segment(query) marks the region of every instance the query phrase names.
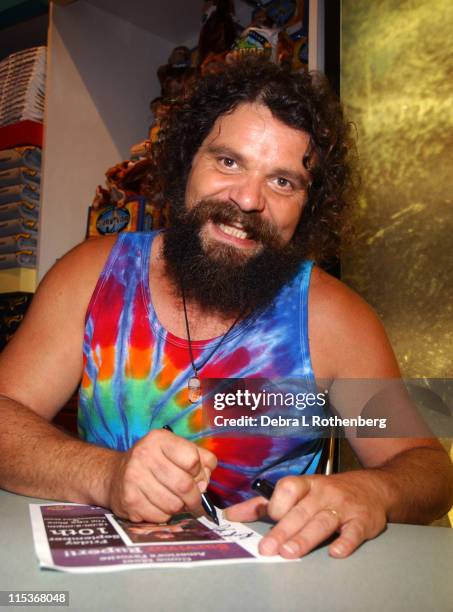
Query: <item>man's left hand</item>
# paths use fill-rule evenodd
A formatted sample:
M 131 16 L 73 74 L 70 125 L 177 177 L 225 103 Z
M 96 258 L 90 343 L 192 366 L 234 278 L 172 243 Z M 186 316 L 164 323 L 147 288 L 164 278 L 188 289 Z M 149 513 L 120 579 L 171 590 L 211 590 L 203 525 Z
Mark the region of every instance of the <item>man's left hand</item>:
M 225 517 L 232 521 L 255 521 L 267 516 L 278 522 L 260 542 L 259 550 L 262 555 L 274 555 L 279 554 L 283 557 L 292 559 L 305 555 L 335 533 L 340 535 L 329 545 L 329 555 L 340 558 L 348 556 L 366 540 L 374 538 L 386 528 L 387 516 L 383 483 L 373 470 L 360 470 L 326 477 L 322 475 L 284 477 L 277 483 L 270 502 L 260 496 L 230 507 L 225 512 Z

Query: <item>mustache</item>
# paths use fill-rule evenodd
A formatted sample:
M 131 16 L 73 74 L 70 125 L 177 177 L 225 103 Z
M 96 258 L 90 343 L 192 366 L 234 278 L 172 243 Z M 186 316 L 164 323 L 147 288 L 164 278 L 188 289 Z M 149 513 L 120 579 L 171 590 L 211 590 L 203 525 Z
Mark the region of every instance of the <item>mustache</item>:
M 206 199 L 193 204 L 189 209 L 180 208 L 175 211 L 171 224 L 164 234 L 164 255 L 167 273 L 172 280 L 176 294 L 181 297 L 182 281 L 186 298 L 197 302 L 202 308 L 236 317 L 240 313 L 248 313 L 253 310 L 261 310 L 271 303 L 282 287 L 296 275 L 303 257 L 298 241 L 283 242 L 278 229 L 258 211 L 244 212 L 232 201 Z M 207 240 L 202 231 L 207 222 L 242 226 L 250 237 L 254 238 L 260 247 L 248 256 L 234 246 L 216 241 Z
M 265 246 L 277 249 L 282 247 L 281 239 L 277 230 L 271 222 L 262 217 L 261 213 L 256 211 L 246 212 L 242 211 L 238 206 L 228 201 L 216 200 L 201 200 L 192 208 L 185 212 L 190 220 L 201 226 L 210 221 L 216 224 L 239 225 L 247 234 L 250 239 L 260 242 Z

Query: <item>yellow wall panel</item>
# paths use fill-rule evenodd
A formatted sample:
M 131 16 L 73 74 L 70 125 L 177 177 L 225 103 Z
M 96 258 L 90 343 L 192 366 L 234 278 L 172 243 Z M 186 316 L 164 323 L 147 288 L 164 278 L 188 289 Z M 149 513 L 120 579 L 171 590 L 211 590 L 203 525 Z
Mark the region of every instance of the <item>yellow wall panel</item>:
M 451 33 L 453 25 L 453 3 L 449 0 L 372 0 L 342 0 L 342 26 L 341 93 L 347 116 L 357 125 L 362 182 L 362 190 L 357 218 L 357 241 L 343 259 L 344 279 L 371 303 L 382 317 L 405 377 L 450 377 L 453 371 L 453 56 L 451 50 Z

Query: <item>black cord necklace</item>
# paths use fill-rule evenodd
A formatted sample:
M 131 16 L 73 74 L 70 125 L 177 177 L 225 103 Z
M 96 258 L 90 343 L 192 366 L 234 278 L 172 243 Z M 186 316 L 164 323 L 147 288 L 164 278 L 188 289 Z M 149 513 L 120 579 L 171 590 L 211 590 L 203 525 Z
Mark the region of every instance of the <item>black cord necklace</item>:
M 185 322 L 188 344 L 190 358 L 193 371 L 193 376 L 190 377 L 188 381 L 188 396 L 190 403 L 196 403 L 201 397 L 201 382 L 199 376 L 200 371 L 208 362 L 217 350 L 219 349 L 242 316 L 242 312 L 241 312 L 205 359 L 200 363 L 196 365 L 194 359 L 187 311 L 184 287 L 184 283 L 181 283 L 181 287 Z

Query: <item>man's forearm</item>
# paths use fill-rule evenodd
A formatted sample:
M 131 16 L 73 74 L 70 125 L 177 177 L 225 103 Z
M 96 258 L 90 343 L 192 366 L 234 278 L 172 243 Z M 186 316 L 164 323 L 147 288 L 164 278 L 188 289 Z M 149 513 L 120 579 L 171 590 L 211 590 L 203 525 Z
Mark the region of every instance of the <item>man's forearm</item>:
M 2 422 L 0 433 L 0 487 L 22 494 L 44 498 L 94 504 L 107 506 L 109 499 L 109 489 L 115 468 L 121 456 L 119 452 L 94 446 L 75 439 L 61 431 L 26 407 L 5 398 L 0 403 Z
M 453 466 L 446 452 L 439 449 L 421 447 L 408 450 L 397 455 L 381 466 L 365 471 L 376 478 L 383 493 L 389 522 L 401 522 L 427 524 L 447 513 L 453 504 Z

